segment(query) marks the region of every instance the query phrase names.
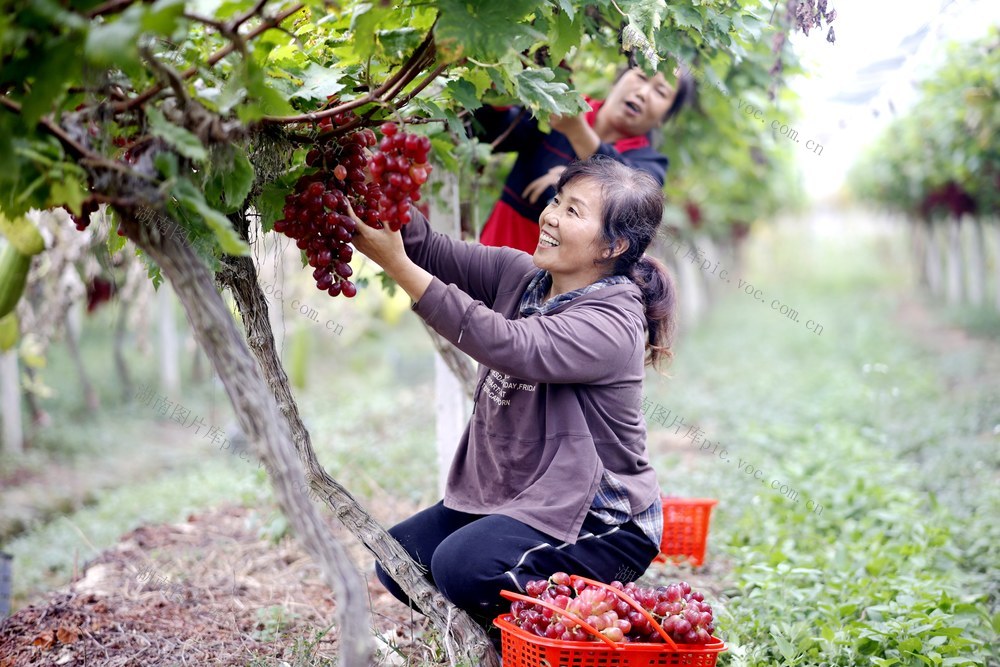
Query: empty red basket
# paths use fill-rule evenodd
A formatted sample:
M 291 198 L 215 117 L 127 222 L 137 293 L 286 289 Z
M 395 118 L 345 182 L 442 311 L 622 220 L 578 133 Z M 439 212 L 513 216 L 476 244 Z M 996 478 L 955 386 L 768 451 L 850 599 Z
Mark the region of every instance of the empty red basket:
M 661 544 L 661 552 L 653 562 L 665 562 L 669 560 L 689 561 L 693 566 L 702 566 L 704 559 L 712 509 L 719 501 L 715 499 L 701 498 L 683 498 L 662 496 L 664 528 Z

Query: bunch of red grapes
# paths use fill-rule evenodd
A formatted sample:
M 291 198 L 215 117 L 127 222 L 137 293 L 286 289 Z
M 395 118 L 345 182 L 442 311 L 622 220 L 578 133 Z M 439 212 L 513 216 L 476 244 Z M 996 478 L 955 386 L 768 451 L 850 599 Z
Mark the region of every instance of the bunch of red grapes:
M 538 636 L 565 641 L 598 641 L 595 637 L 580 626 L 581 619 L 613 642 L 664 643 L 663 639 L 646 617 L 610 590 L 588 584 L 578 579 L 574 581 L 565 572 L 557 572 L 547 580 L 529 581 L 525 587 L 526 595 L 549 603 L 568 612 L 564 615 L 543 606 L 520 600 L 512 602 L 509 621 Z M 676 644 L 704 644 L 711 641 L 714 630 L 713 612 L 701 593 L 693 591 L 688 583 L 682 582 L 656 588 L 642 588 L 633 583 L 625 584 L 615 581 L 610 586 L 624 593 L 649 612 Z
M 384 123 L 381 128 L 384 137 L 369 158 L 366 150 L 376 147 L 377 139 L 372 129 L 359 129 L 318 145 L 307 154 L 306 163 L 317 170 L 301 177 L 285 200 L 283 218 L 274 224 L 274 230 L 296 240 L 296 245 L 305 253 L 318 289 L 326 291 L 332 296 L 355 297 L 358 287 L 351 281 L 353 249 L 349 244 L 356 231 L 356 222 L 349 214 L 352 209 L 357 218 L 372 227 L 381 228 L 386 223 L 394 232 L 410 220 L 410 202 L 420 200 L 419 188 L 426 180 L 431 167 L 425 163 L 431 142 L 425 137 L 400 132 L 395 123 Z M 335 115 L 332 123 L 342 127 L 356 118 L 352 112 Z M 367 181 L 365 166 L 374 179 Z
M 710 642 L 715 628 L 712 608 L 704 599 L 703 593 L 693 591 L 687 582 L 679 582 L 655 588 L 639 588 L 632 582 L 623 586 L 623 591 L 653 615 L 668 634 L 676 643 L 701 644 Z M 649 634 L 659 635 L 649 624 L 647 619 L 646 624 Z
M 399 132 L 395 123 L 384 123 L 381 128 L 384 137 L 379 144 L 379 151 L 373 153 L 368 164 L 371 174 L 379 185 L 383 194 L 379 200 L 379 219 L 387 223 L 392 231 L 398 231 L 400 227 L 410 221 L 410 203 L 420 199 L 419 187 L 426 181 L 431 171 L 427 158 L 431 145 L 430 140 L 425 136 Z

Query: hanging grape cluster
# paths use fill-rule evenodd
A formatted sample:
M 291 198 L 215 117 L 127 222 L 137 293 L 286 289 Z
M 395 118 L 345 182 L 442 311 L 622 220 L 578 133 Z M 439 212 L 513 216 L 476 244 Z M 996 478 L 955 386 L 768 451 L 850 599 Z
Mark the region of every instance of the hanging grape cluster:
M 380 142 L 371 128 L 355 129 L 318 143 L 306 155 L 306 164 L 315 170 L 300 177 L 285 199 L 282 218 L 274 223 L 273 229 L 292 238 L 305 255 L 317 287 L 333 296 L 354 297 L 357 292 L 350 263 L 355 252 L 349 244 L 357 230 L 357 219 L 378 230 L 386 225 L 395 232 L 411 220 L 411 204 L 420 200 L 420 188 L 427 180 L 432 168 L 426 161 L 432 144 L 427 137 L 400 131 L 396 123 L 386 122 L 380 128 L 383 137 Z M 352 112 L 346 112 L 322 119 L 320 130 L 329 130 L 357 123 L 358 117 Z M 148 143 L 126 150 L 123 159 L 134 167 L 142 159 L 150 160 L 152 144 Z M 96 200 L 89 198 L 83 202 L 81 215 L 72 216 L 78 229 L 83 231 L 88 226 L 91 214 L 99 208 Z
M 326 291 L 332 296 L 355 297 L 358 287 L 351 281 L 353 248 L 348 244 L 356 232 L 356 221 L 349 215 L 352 209 L 357 219 L 377 229 L 387 225 L 394 231 L 410 221 L 410 203 L 420 199 L 419 188 L 427 179 L 431 167 L 426 162 L 431 143 L 426 137 L 400 132 L 395 123 L 384 123 L 381 128 L 383 138 L 380 143 L 371 129 L 360 129 L 319 144 L 307 154 L 306 163 L 317 170 L 301 177 L 286 197 L 283 218 L 274 224 L 274 230 L 295 240 L 298 247 L 305 253 L 318 289 Z M 357 118 L 351 112 L 333 116 L 333 124 L 343 127 Z M 366 168 L 373 178 L 367 181 Z M 367 157 L 368 149 L 374 149 L 371 156 Z

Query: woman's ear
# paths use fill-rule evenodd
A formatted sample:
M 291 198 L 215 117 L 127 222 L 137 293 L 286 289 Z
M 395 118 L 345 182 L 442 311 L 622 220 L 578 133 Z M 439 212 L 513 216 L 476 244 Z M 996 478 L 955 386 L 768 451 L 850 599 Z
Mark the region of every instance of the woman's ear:
M 604 259 L 610 259 L 615 258 L 623 254 L 629 247 L 628 241 L 622 238 L 616 240 L 613 249 L 609 248 L 604 251 Z

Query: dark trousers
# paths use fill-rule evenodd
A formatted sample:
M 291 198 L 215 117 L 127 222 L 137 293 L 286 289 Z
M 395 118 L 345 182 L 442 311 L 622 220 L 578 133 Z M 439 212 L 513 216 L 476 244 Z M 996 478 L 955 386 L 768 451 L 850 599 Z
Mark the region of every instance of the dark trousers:
M 441 501 L 388 530 L 415 560 L 427 569 L 427 577 L 449 601 L 470 614 L 482 626 L 490 630 L 493 618 L 509 608 L 510 602 L 500 597 L 500 590 L 505 589 L 523 593 L 524 584 L 530 580 L 543 579 L 558 571 L 585 576 L 607 583 L 615 579 L 625 583 L 640 577 L 658 553 L 658 549 L 633 522 L 611 527 L 590 515 L 586 518 L 576 544 L 568 545 L 509 517 L 498 515 L 474 515 L 447 509 Z M 376 573 L 383 585 L 398 599 L 416 608 L 393 580 L 376 563 Z

